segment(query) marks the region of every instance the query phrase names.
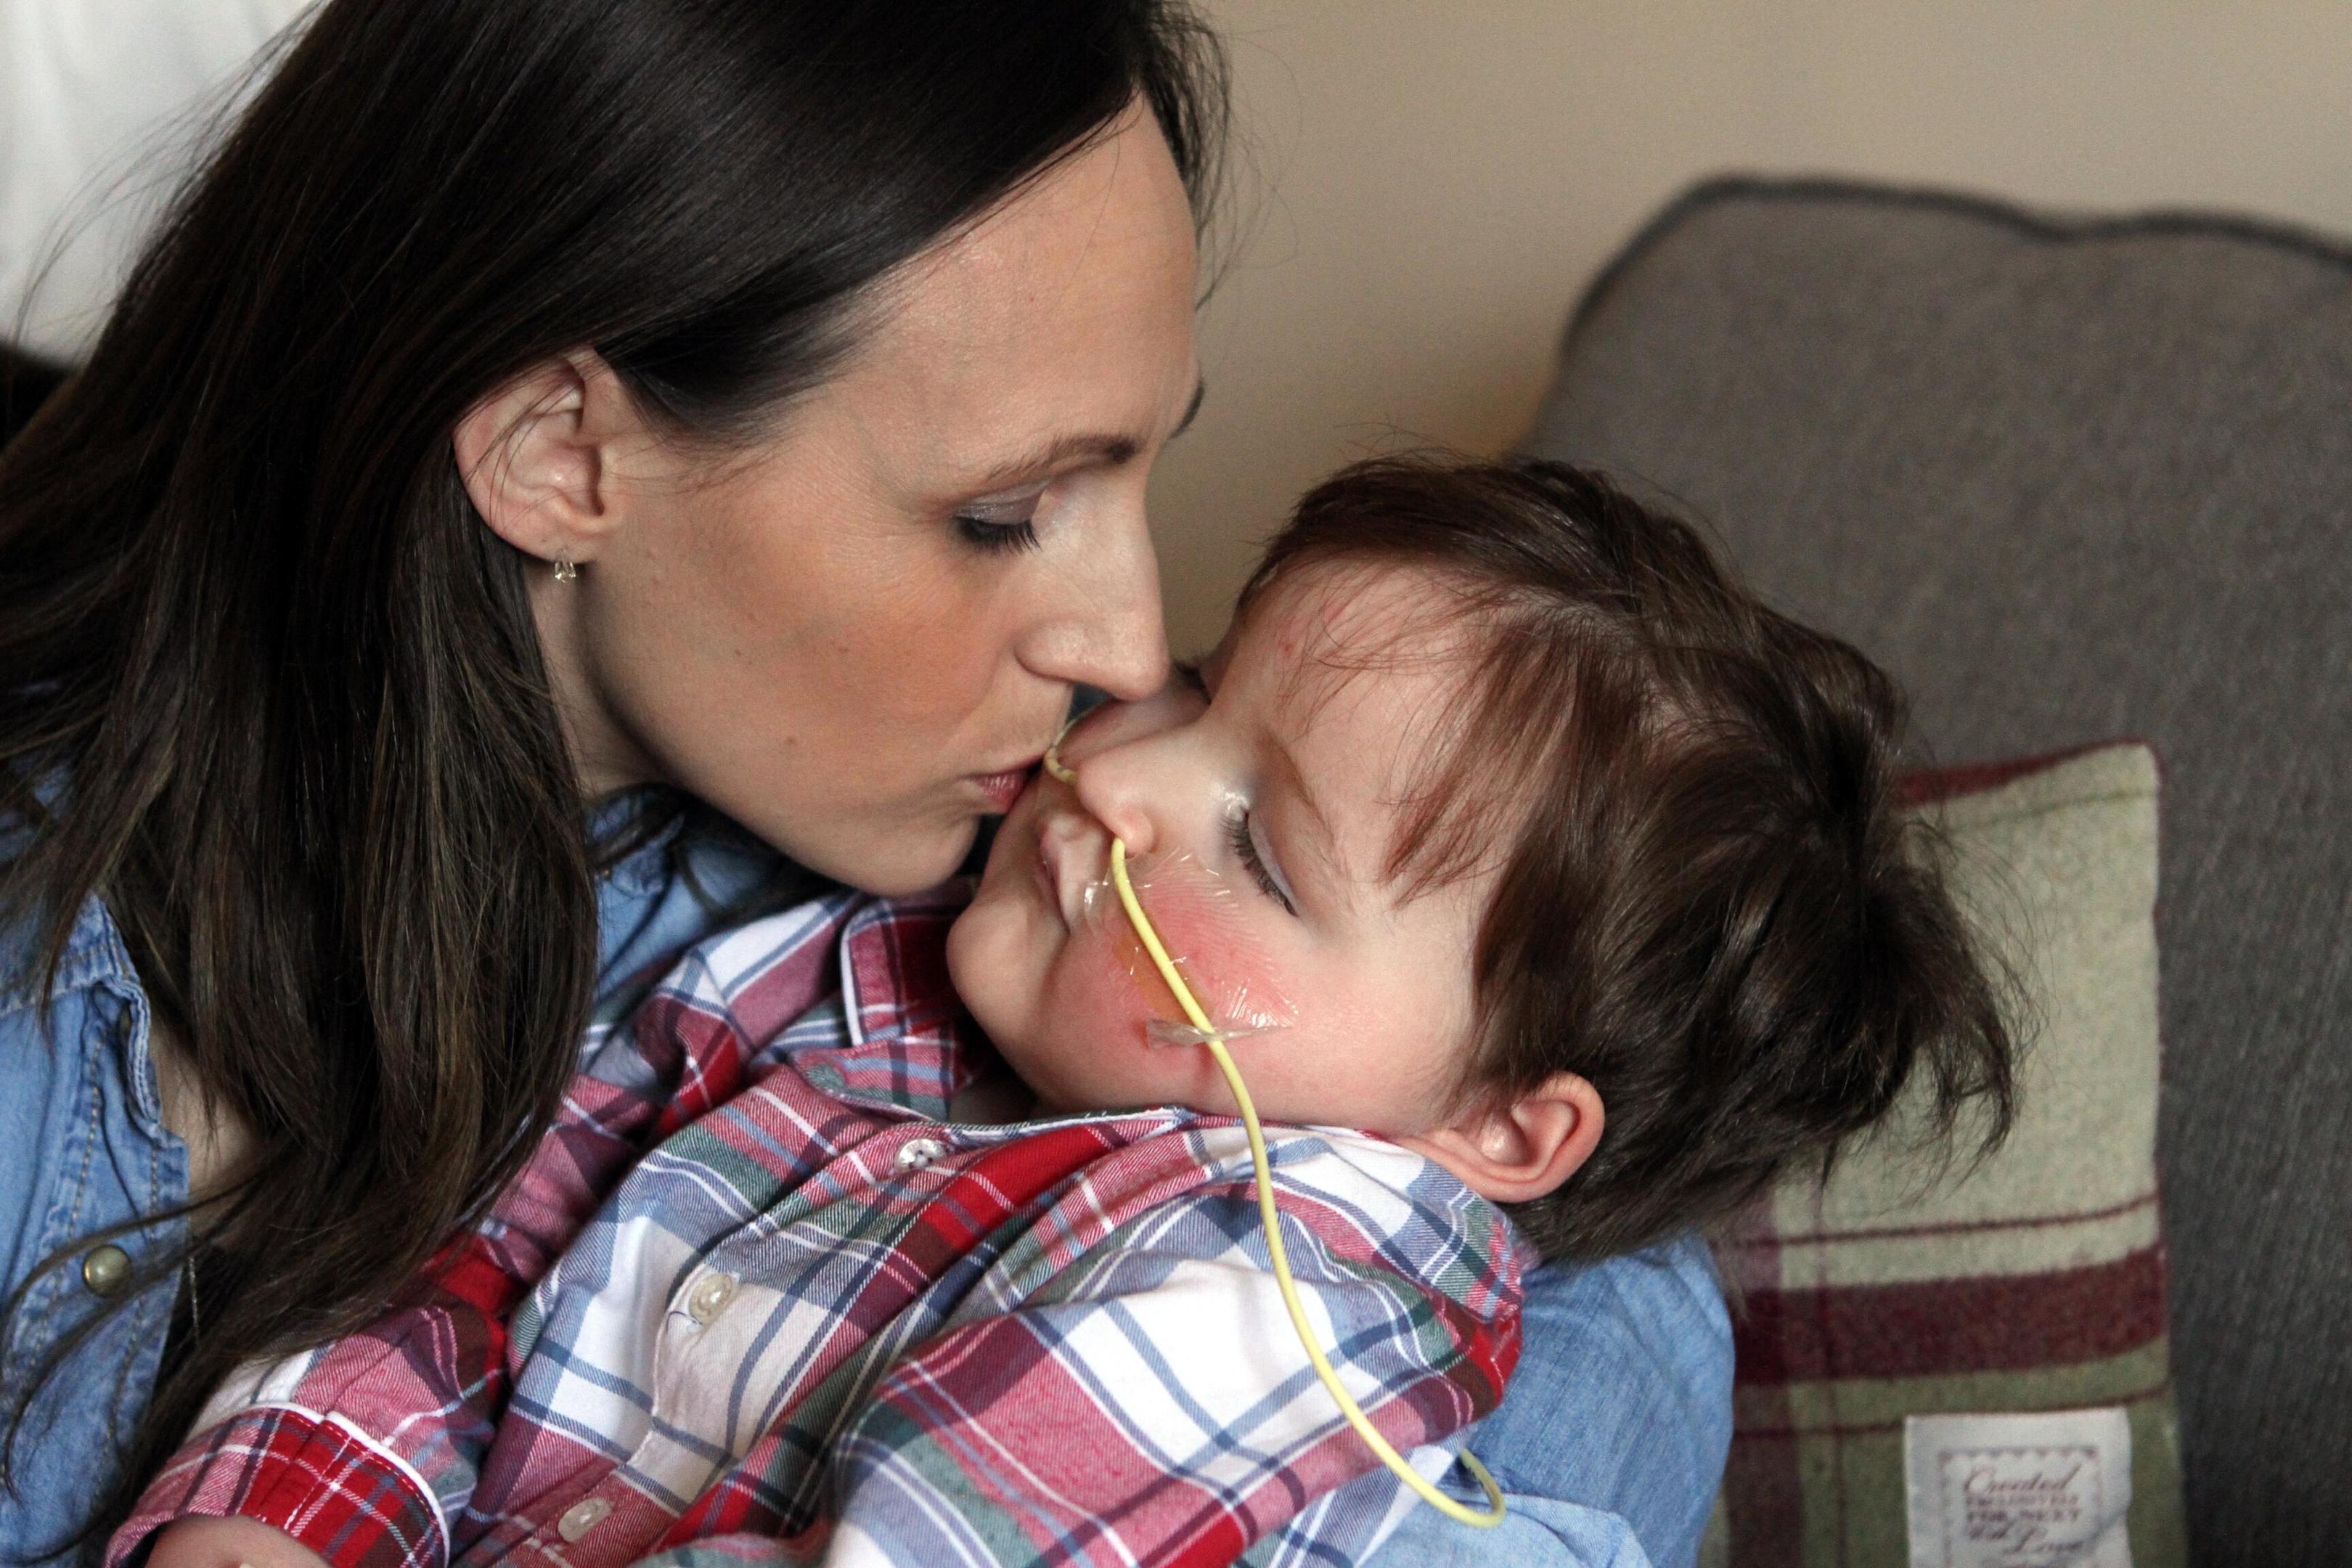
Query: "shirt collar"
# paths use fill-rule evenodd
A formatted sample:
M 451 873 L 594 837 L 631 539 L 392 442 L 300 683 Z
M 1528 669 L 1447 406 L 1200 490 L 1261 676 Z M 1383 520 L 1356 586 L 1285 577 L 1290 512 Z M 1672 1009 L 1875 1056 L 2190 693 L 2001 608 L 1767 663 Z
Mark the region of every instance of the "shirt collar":
M 832 1073 L 820 1059 L 803 1063 L 803 1075 L 833 1079 L 821 1086 L 835 1093 L 888 1103 L 930 1120 L 946 1120 L 950 1098 L 974 1076 L 971 1051 L 980 1034 L 953 991 L 945 952 L 948 931 L 972 897 L 973 879 L 960 878 L 929 893 L 900 900 L 872 900 L 850 917 L 839 942 L 840 984 L 847 1047 Z

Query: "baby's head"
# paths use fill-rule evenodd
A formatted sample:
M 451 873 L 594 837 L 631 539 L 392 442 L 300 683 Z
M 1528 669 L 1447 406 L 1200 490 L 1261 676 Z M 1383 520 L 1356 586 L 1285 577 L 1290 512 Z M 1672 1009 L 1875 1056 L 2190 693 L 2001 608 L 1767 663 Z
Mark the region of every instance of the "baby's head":
M 1231 629 L 1197 676 L 1150 702 L 1099 710 L 1064 742 L 1075 785 L 1040 776 L 1010 813 L 949 951 L 958 991 L 1015 1071 L 1052 1110 L 1232 1102 L 1207 1051 L 1163 1042 L 1178 1012 L 1106 885 L 1109 839 L 1124 838 L 1142 904 L 1220 1026 L 1266 1119 L 1366 1128 L 1423 1151 L 1498 1203 L 1553 1257 L 1612 1253 L 1727 1213 L 1793 1160 L 1822 1157 L 1885 1114 L 1914 1071 L 1926 1073 L 1942 1125 L 1979 1095 L 1997 1131 L 2011 1109 L 2010 1039 L 1931 857 L 1895 798 L 1899 700 L 1888 679 L 1846 645 L 1773 614 L 1727 578 L 1696 534 L 1576 468 L 1396 460 L 1358 465 L 1309 493 L 1244 590 Z

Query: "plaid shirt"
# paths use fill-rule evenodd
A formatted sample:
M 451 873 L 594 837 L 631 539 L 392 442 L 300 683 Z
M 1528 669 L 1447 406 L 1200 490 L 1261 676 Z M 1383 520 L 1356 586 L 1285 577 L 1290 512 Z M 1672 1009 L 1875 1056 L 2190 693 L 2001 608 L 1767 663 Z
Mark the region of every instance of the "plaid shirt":
M 552 1131 L 488 1217 L 370 1329 L 234 1382 L 111 1542 L 115 1565 L 175 1517 L 243 1515 L 276 1525 L 342 1568 L 420 1568 L 507 1560 L 597 1568 L 646 1559 L 969 1564 L 1349 1562 L 1367 1556 L 1414 1501 L 1346 1426 L 1297 1343 L 1265 1255 L 1244 1131 L 1233 1120 L 1175 1108 L 987 1127 L 945 1121 L 977 1038 L 948 987 L 943 937 L 968 890 L 911 901 L 829 895 L 697 947 L 626 1023 L 598 1030 Z M 1284 1234 L 1310 1318 L 1341 1376 L 1388 1438 L 1433 1476 L 1451 1459 L 1442 1443 L 1496 1404 L 1517 1356 L 1523 1246 L 1497 1212 L 1431 1162 L 1382 1140 L 1331 1129 L 1269 1132 Z

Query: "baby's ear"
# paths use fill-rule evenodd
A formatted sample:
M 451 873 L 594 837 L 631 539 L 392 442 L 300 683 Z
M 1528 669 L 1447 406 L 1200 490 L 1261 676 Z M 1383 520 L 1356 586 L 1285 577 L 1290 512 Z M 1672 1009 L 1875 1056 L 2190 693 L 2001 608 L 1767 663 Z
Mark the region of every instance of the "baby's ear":
M 1421 1134 L 1397 1136 L 1394 1141 L 1439 1163 L 1483 1196 L 1498 1203 L 1523 1202 L 1546 1195 L 1566 1182 L 1590 1157 L 1603 1128 L 1603 1106 L 1594 1087 L 1577 1074 L 1559 1073 L 1511 1102 L 1481 1101 L 1453 1122 Z

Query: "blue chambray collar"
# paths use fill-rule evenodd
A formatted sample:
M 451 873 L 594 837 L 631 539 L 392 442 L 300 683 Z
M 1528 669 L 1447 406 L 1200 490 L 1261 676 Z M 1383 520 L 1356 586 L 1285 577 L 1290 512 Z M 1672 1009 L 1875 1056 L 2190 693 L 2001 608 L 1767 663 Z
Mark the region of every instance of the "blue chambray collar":
M 669 858 L 685 824 L 682 816 L 672 821 L 601 874 L 600 880 L 610 884 L 616 891 L 634 899 L 645 899 L 661 891 L 669 878 Z M 651 803 L 651 791 L 631 788 L 592 804 L 586 816 L 586 835 L 592 847 L 622 833 Z
M 32 1009 L 49 1016 L 63 998 L 79 993 L 102 994 L 126 1015 L 121 1036 L 121 1069 L 131 1094 L 131 1108 L 142 1132 L 158 1140 L 172 1141 L 163 1122 L 160 1092 L 152 1055 L 152 1007 L 119 928 L 101 899 L 86 898 L 71 926 L 55 975 L 44 982 L 35 933 L 28 921 L 13 921 L 0 931 L 0 1017 Z

